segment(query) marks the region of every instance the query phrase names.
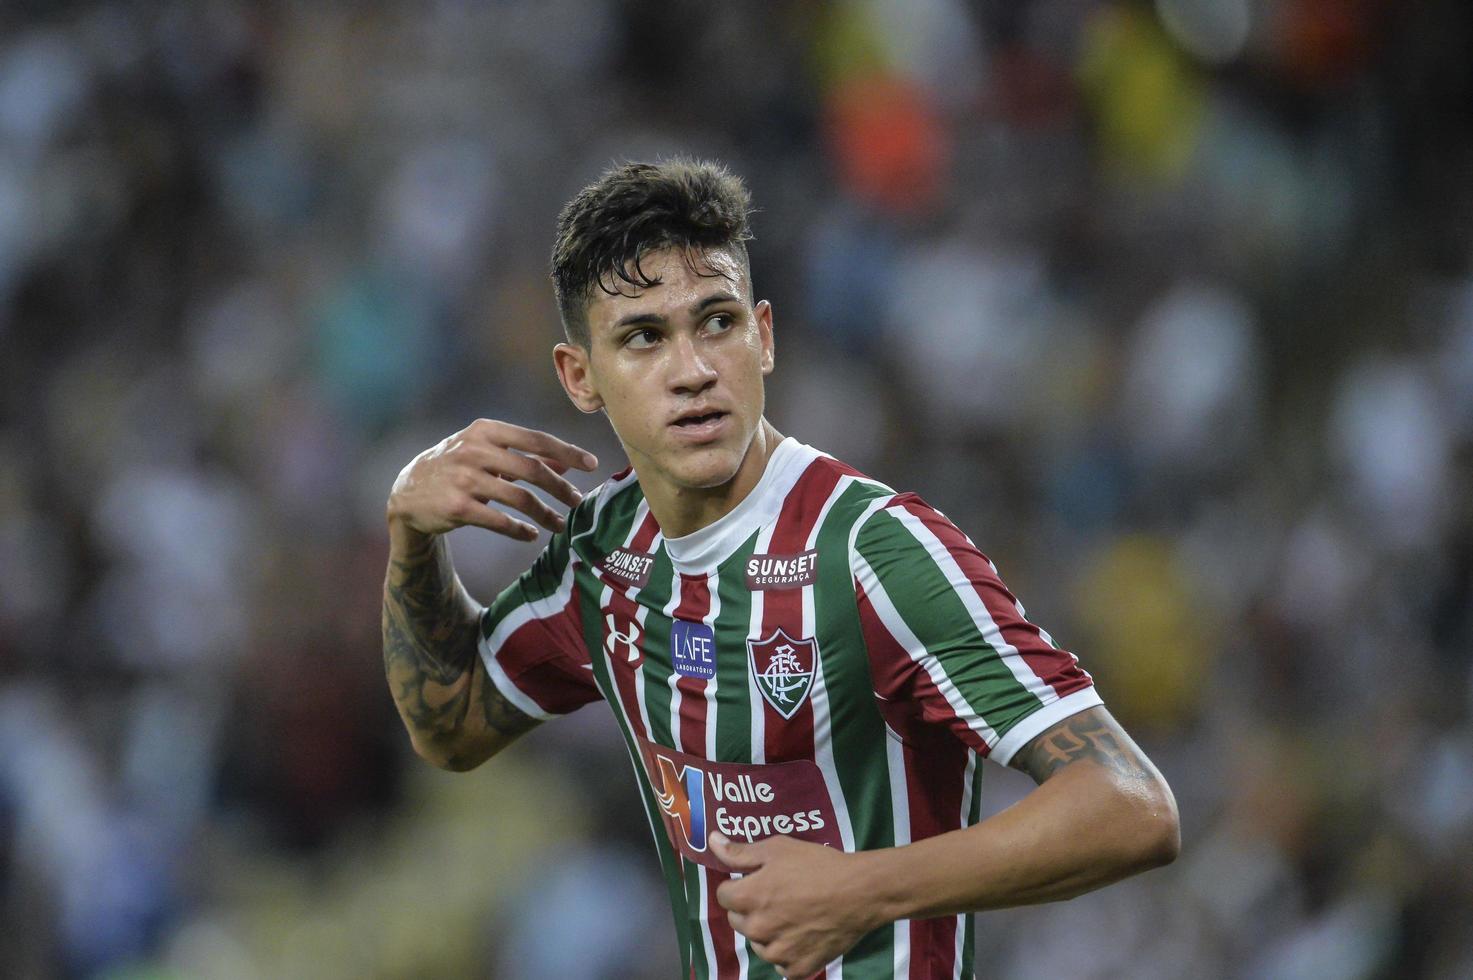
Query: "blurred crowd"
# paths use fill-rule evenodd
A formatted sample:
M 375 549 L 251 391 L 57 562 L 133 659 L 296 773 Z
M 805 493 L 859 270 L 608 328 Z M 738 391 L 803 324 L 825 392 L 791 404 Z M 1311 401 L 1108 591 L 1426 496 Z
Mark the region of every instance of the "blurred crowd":
M 472 775 L 439 774 L 413 757 L 383 684 L 378 630 L 387 488 L 412 455 L 481 415 L 547 429 L 625 465 L 607 424 L 568 407 L 549 364 L 559 328 L 545 269 L 557 207 L 610 163 L 682 152 L 725 159 L 754 191 L 754 281 L 775 306 L 778 354 L 768 413 L 779 429 L 931 501 L 978 541 L 1038 621 L 1080 656 L 1115 713 L 1163 768 L 1179 799 L 1186 846 L 1177 864 L 1078 901 L 979 916 L 978 969 L 983 977 L 1473 977 L 1473 9 L 1463 0 L 806 0 L 753 4 L 601 0 L 97 0 L 15 0 L 0 6 L 0 975 L 7 977 L 671 977 L 675 935 L 625 754 L 598 705 L 544 728 Z M 463 580 L 484 601 L 529 562 L 538 547 L 460 530 L 451 539 Z M 1018 799 L 1028 781 L 989 766 L 989 810 Z

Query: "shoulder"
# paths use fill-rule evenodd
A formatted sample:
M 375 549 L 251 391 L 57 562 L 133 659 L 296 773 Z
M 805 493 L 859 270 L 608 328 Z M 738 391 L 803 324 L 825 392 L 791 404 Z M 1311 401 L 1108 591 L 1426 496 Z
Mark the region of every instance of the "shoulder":
M 632 467 L 627 467 L 607 478 L 602 484 L 585 494 L 581 502 L 573 508 L 568 517 L 568 529 L 573 535 L 592 530 L 623 512 L 635 509 L 644 498 L 642 489 Z

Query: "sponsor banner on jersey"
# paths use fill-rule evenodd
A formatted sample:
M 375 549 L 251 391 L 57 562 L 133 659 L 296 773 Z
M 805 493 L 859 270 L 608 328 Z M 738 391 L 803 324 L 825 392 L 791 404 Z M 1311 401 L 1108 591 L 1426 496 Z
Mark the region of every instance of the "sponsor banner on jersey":
M 605 556 L 600 565 L 601 570 L 608 576 L 623 584 L 643 588 L 648 584 L 650 572 L 655 558 L 650 554 L 620 547 Z
M 705 680 L 714 678 L 716 669 L 716 653 L 714 632 L 711 626 L 702 622 L 695 622 L 676 618 L 672 620 L 670 646 L 674 670 L 682 676 Z
M 615 664 L 622 664 L 632 667 L 638 667 L 643 661 L 643 630 L 637 620 L 621 612 L 605 607 L 602 611 L 604 616 L 605 638 L 605 650 Z
M 640 737 L 642 759 L 672 845 L 686 858 L 721 872 L 729 870 L 708 851 L 709 833 L 717 830 L 736 842 L 754 842 L 779 834 L 843 849 L 834 809 L 818 766 L 808 759 L 764 765 L 718 762 L 668 748 Z
M 816 582 L 817 562 L 817 551 L 809 550 L 797 555 L 754 554 L 746 562 L 746 584 L 750 591 L 800 588 Z
M 752 673 L 763 696 L 772 707 L 786 719 L 791 719 L 808 696 L 818 660 L 818 647 L 815 638 L 792 639 L 780 628 L 764 640 L 747 640 Z

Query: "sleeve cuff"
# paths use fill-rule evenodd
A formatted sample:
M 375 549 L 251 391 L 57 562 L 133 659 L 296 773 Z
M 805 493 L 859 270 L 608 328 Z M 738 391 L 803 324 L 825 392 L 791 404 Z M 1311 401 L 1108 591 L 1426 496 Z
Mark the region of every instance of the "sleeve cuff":
M 1048 704 L 1028 715 L 1012 727 L 990 750 L 988 757 L 1003 765 L 1007 765 L 1015 754 L 1041 733 L 1059 721 L 1092 707 L 1099 706 L 1104 702 L 1092 684 Z

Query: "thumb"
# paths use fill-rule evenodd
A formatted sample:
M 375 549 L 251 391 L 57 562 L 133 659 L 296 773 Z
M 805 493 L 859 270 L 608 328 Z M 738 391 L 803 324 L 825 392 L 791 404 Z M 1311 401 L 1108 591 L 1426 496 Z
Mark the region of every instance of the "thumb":
M 709 836 L 709 843 L 713 854 L 724 864 L 735 871 L 747 873 L 760 869 L 765 862 L 760 844 L 735 843 L 719 832 L 712 832 Z

